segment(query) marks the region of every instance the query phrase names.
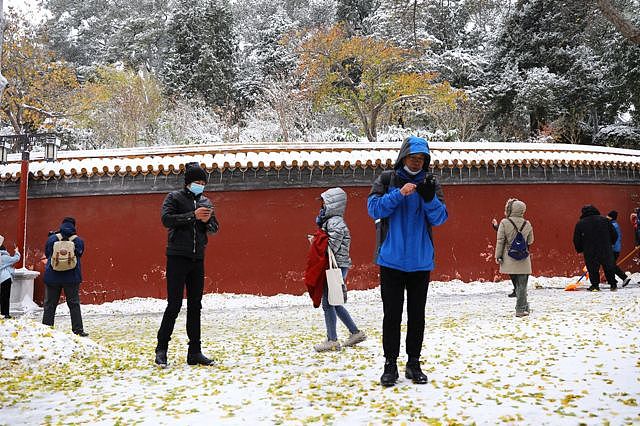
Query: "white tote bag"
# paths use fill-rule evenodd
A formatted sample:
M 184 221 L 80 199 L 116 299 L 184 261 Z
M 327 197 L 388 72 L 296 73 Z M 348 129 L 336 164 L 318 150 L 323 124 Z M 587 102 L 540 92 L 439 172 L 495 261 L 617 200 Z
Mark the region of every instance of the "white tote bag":
M 338 266 L 334 255 L 331 249 L 327 248 L 329 259 L 329 269 L 325 271 L 327 280 L 328 292 L 328 301 L 330 305 L 335 306 L 344 305 L 343 283 L 342 271 Z

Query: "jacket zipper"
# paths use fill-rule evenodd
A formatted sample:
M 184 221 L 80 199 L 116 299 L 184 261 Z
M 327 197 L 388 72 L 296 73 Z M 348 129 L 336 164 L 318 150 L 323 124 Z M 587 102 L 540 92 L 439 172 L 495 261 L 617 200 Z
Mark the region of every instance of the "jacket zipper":
M 196 221 L 197 221 L 194 217 L 193 230 L 193 253 L 195 256 L 196 252 Z M 195 211 L 197 207 L 197 203 L 195 199 L 194 201 L 194 211 Z

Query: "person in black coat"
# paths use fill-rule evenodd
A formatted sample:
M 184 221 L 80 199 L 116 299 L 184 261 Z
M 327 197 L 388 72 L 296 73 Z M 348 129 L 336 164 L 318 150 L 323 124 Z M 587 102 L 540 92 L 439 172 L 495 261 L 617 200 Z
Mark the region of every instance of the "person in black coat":
M 184 188 L 166 195 L 162 208 L 162 223 L 168 230 L 168 241 L 166 250 L 167 262 L 166 270 L 167 286 L 167 305 L 157 337 L 156 355 L 155 362 L 162 367 L 166 367 L 168 346 L 175 324 L 176 319 L 181 309 L 185 286 L 187 295 L 187 334 L 189 339 L 187 361 L 188 365 L 212 365 L 213 361 L 202 354 L 201 349 L 201 303 L 204 287 L 204 261 L 205 251 L 208 240 L 207 234 L 213 234 L 219 230 L 212 203 L 203 194 L 207 179 L 207 173 L 196 163 L 190 163 L 186 165 Z
M 614 227 L 609 220 L 601 215 L 597 208 L 591 205 L 587 205 L 582 208 L 580 220 L 575 226 L 573 240 L 575 249 L 579 253 L 583 253 L 591 284 L 588 291 L 600 291 L 599 282 L 600 284 L 600 266 L 602 266 L 607 280 L 611 287 L 611 291 L 617 290 L 615 271 L 615 264 L 612 246 L 618 237 Z
M 81 259 L 85 249 L 84 239 L 76 235 L 76 220 L 72 217 L 64 217 L 58 232 L 49 235 L 45 245 L 44 253 L 47 260 L 44 273 L 45 293 L 43 316 L 42 323 L 53 327 L 57 307 L 62 291 L 64 292 L 71 319 L 72 330 L 74 334 L 85 337 L 89 334 L 84 330 L 81 312 L 79 290 L 82 280 L 82 272 Z M 55 270 L 52 261 L 54 254 L 54 244 L 60 240 L 73 240 L 76 262 L 76 267 L 63 271 Z

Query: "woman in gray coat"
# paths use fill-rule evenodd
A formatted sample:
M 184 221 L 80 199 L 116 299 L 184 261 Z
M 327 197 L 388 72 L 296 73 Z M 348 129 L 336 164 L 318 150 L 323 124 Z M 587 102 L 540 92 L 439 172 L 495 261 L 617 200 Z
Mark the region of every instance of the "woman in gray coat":
M 351 238 L 349 230 L 343 216 L 346 209 L 347 197 L 345 191 L 340 188 L 331 188 L 321 193 L 322 207 L 316 221 L 317 225 L 328 234 L 328 248 L 334 253 L 337 265 L 341 269 L 343 278 L 345 282 L 351 263 L 350 254 L 349 256 Z M 348 338 L 343 342 L 342 346 L 352 346 L 366 339 L 365 333 L 359 329 L 344 306 L 333 306 L 328 303 L 328 290 L 325 283 L 322 300 L 322 304 L 327 332 L 327 340 L 314 346 L 316 352 L 322 352 L 341 349 L 341 345 L 337 338 L 336 321 L 338 317 L 348 329 L 350 334 Z M 346 296 L 346 288 L 342 288 Z
M 530 246 L 534 241 L 533 229 L 531 223 L 524 218 L 524 214 L 526 210 L 526 204 L 518 199 L 510 199 L 506 201 L 505 210 L 505 217 L 500 223 L 498 228 L 495 255 L 496 263 L 500 264 L 500 272 L 504 274 L 509 274 L 515 288 L 516 294 L 516 317 L 523 317 L 529 315 L 530 310 L 527 298 L 527 289 L 528 277 L 532 273 L 531 260 L 529 255 L 520 260 L 517 260 L 510 256 L 508 252 L 513 241 L 516 237 L 518 231 L 521 232 L 528 246 Z

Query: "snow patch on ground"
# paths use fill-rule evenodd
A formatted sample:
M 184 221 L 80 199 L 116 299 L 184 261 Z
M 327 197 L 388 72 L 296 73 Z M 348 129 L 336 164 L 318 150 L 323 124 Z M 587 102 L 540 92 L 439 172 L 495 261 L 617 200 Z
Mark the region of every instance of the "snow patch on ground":
M 81 338 L 72 334 L 53 329 L 27 317 L 22 317 L 14 319 L 0 321 L 0 358 L 4 360 L 17 361 L 30 365 L 58 363 L 67 363 L 75 353 L 84 355 L 99 352 L 99 346 L 91 340 Z

